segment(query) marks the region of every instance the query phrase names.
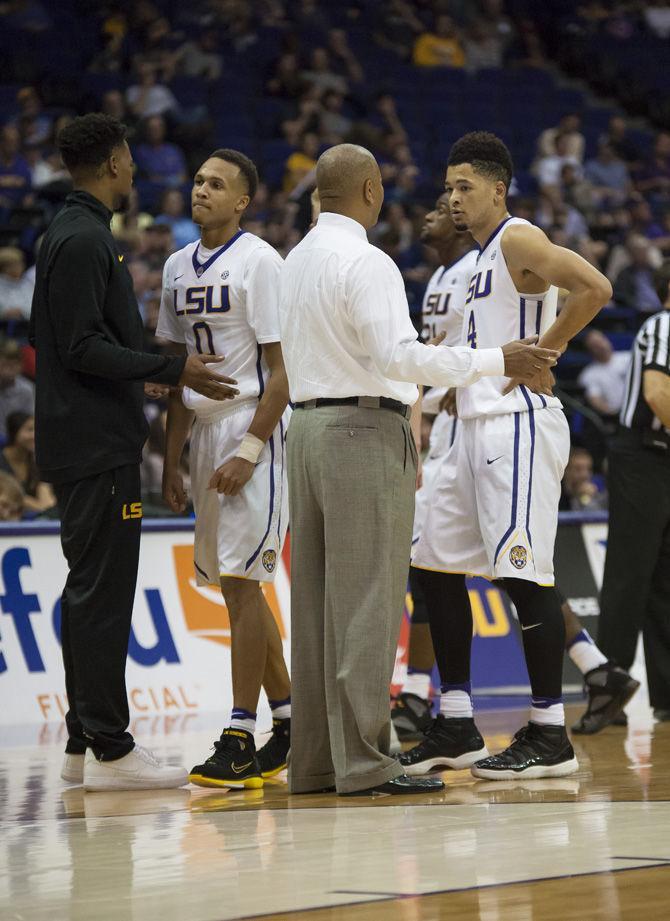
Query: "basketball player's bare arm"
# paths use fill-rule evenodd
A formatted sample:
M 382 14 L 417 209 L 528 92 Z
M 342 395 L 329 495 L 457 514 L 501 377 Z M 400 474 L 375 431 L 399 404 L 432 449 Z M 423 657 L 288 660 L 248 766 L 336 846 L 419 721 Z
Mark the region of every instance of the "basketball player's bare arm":
M 187 498 L 180 469 L 181 457 L 193 423 L 194 413 L 185 407 L 182 398 L 182 387 L 170 388 L 166 427 L 166 444 L 162 483 L 162 491 L 163 499 L 172 511 L 178 513 L 184 512 L 187 504 Z
M 270 374 L 264 393 L 259 402 L 247 433 L 264 444 L 270 437 L 276 428 L 288 404 L 289 398 L 288 382 L 280 342 L 262 344 L 263 356 L 268 367 Z M 237 495 L 251 478 L 255 467 L 255 462 L 236 455 L 216 470 L 209 483 L 210 488 L 226 495 Z
M 565 248 L 553 244 L 539 228 L 526 225 L 516 225 L 509 228 L 502 240 L 502 250 L 510 273 L 519 290 L 531 294 L 536 286 L 537 293 L 545 290 L 548 284 L 565 289 L 569 292 L 562 310 L 550 328 L 542 334 L 538 346 L 563 351 L 571 339 L 591 321 L 612 296 L 612 287 L 606 277 L 579 255 Z

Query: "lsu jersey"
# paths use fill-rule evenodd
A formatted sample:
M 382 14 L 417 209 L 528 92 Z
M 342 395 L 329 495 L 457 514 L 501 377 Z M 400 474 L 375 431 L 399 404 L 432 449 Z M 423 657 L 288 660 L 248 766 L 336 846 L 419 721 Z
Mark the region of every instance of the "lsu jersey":
M 530 223 L 521 218 L 507 218 L 494 231 L 477 256 L 465 299 L 462 335 L 462 342 L 473 348 L 491 348 L 537 334 L 541 336 L 555 321 L 557 309 L 556 289 L 540 294 L 527 294 L 519 293 L 509 272 L 501 247 L 504 234 L 510 226 Z M 561 408 L 562 404 L 558 398 L 533 393 L 522 384 L 506 395 L 502 394 L 509 381 L 508 377 L 484 377 L 467 388 L 459 388 L 457 398 L 458 415 L 462 420 L 487 415 L 513 413 L 546 408 Z
M 463 345 L 462 334 L 464 303 L 468 285 L 476 264 L 477 250 L 471 250 L 448 266 L 440 266 L 431 277 L 424 295 L 422 307 L 422 338 L 425 343 L 442 332 L 446 334 L 442 344 L 450 347 Z M 438 414 L 440 401 L 446 392 L 446 388 L 432 388 L 424 394 L 422 407 L 424 412 Z
M 263 395 L 269 372 L 262 355 L 262 344 L 279 342 L 278 288 L 282 259 L 272 247 L 257 236 L 241 230 L 224 245 L 214 250 L 205 249 L 200 241 L 188 245 L 170 256 L 164 266 L 162 295 L 156 336 L 185 345 L 188 354 L 223 354 L 224 360 L 211 368 L 237 381 L 238 397 L 221 402 L 212 400 L 187 388 L 183 392 L 184 404 L 200 418 L 209 419 Z

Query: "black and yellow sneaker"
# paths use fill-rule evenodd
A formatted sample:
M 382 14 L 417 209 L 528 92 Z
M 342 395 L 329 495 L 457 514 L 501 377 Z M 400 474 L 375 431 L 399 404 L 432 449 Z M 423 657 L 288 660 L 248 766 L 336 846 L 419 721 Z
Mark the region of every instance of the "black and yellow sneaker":
M 258 789 L 263 786 L 253 735 L 247 731 L 234 728 L 228 728 L 223 731 L 219 740 L 214 743 L 214 754 L 202 764 L 193 767 L 189 775 L 189 782 L 204 787 L 221 787 Z
M 290 718 L 283 719 L 273 719 L 272 735 L 268 741 L 256 754 L 262 777 L 266 779 L 272 778 L 287 767 L 287 757 L 290 746 Z

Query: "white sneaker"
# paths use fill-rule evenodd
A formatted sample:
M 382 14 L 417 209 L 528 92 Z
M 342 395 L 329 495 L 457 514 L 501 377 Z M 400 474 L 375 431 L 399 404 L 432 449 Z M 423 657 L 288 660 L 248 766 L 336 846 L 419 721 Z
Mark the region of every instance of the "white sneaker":
M 73 784 L 82 784 L 84 775 L 84 766 L 85 756 L 82 754 L 73 754 L 65 753 L 60 776 L 65 782 Z
M 165 789 L 181 787 L 188 783 L 188 771 L 181 767 L 174 767 L 161 764 L 150 751 L 136 744 L 131 752 L 119 759 L 111 761 L 98 761 L 91 750 L 86 751 L 83 782 L 85 791 L 99 791 L 153 789 Z

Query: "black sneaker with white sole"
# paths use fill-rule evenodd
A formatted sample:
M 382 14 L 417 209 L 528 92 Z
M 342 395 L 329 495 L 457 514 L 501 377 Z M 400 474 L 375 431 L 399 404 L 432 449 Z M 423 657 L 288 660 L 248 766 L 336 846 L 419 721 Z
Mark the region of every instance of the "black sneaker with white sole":
M 529 779 L 560 777 L 574 773 L 578 768 L 578 762 L 564 726 L 545 726 L 530 722 L 516 733 L 509 747 L 502 752 L 479 761 L 470 769 L 474 777 L 491 780 L 508 780 L 521 777 Z
M 399 740 L 404 741 L 420 741 L 433 723 L 430 701 L 412 693 L 402 692 L 396 699 L 395 705 L 391 712 L 391 718 Z
M 628 672 L 612 663 L 608 662 L 586 673 L 584 679 L 588 697 L 587 709 L 572 727 L 572 731 L 577 734 L 594 734 L 613 723 L 624 707 L 639 688 L 640 683 L 631 677 Z
M 210 787 L 244 788 L 257 789 L 263 787 L 263 780 L 257 758 L 253 734 L 246 731 L 234 728 L 228 728 L 223 731 L 219 740 L 214 743 L 214 754 L 202 764 L 192 767 L 188 781 L 199 786 Z
M 452 769 L 457 770 L 467 768 L 489 755 L 483 739 L 472 718 L 446 718 L 439 713 L 427 731 L 423 740 L 416 746 L 400 755 L 398 759 L 409 776 L 426 774 L 434 770 Z

